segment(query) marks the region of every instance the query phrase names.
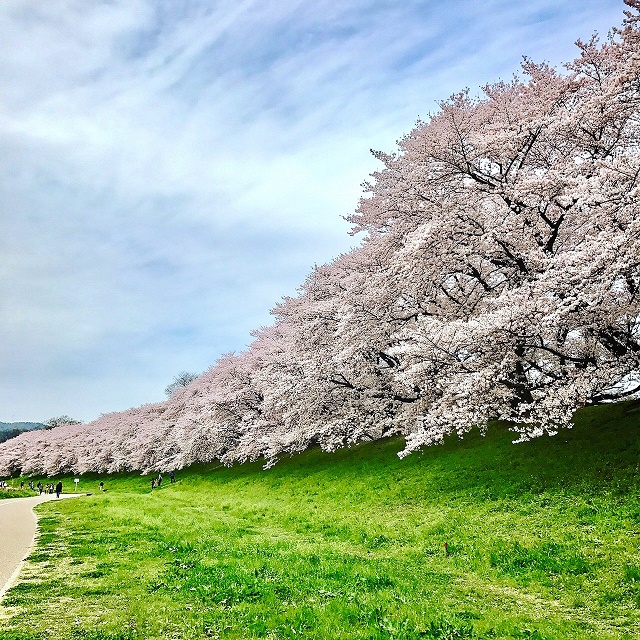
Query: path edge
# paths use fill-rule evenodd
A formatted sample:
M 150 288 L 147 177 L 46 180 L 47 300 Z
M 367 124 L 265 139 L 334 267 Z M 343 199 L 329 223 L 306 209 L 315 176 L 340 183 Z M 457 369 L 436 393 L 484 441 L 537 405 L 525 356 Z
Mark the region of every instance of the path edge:
M 34 536 L 30 545 L 25 555 L 7 581 L 4 586 L 0 587 L 0 607 L 3 607 L 2 601 L 9 590 L 15 585 L 27 559 L 28 559 L 36 547 L 40 536 L 39 517 L 35 510 L 35 504 L 31 511 L 36 522 L 36 526 Z M 66 494 L 65 498 L 79 497 L 91 494 Z M 42 502 L 38 504 L 44 504 Z
M 36 526 L 34 536 L 31 543 L 25 555 L 7 581 L 4 586 L 0 588 L 0 606 L 2 606 L 2 601 L 8 590 L 12 588 L 17 581 L 26 561 L 32 553 L 37 545 L 40 535 L 39 518 L 33 507 L 31 511 L 36 521 Z

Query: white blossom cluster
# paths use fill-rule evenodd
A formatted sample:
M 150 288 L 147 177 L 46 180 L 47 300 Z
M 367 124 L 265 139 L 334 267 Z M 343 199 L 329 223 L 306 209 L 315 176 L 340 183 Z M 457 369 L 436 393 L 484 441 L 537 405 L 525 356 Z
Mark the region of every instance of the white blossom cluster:
M 630 397 L 640 390 L 640 182 L 640 0 L 628 0 L 626 22 L 604 42 L 577 43 L 581 52 L 564 73 L 527 61 L 523 66 L 524 78 L 486 86 L 480 100 L 463 91 L 441 104 L 439 112 L 401 139 L 396 154 L 375 153 L 383 166 L 365 186 L 366 194 L 350 221 L 364 239 L 356 249 L 313 271 L 295 297 L 285 299 L 273 309 L 274 325 L 256 331 L 248 351 L 224 356 L 207 372 L 166 401 L 100 417 L 92 423 L 27 433 L 0 445 L 0 474 L 170 469 L 215 459 L 227 464 L 263 458 L 267 464 L 316 444 L 328 451 L 362 440 L 402 434 L 408 443 L 401 455 L 495 419 L 509 421 L 521 440 L 569 426 L 573 411 L 586 404 Z

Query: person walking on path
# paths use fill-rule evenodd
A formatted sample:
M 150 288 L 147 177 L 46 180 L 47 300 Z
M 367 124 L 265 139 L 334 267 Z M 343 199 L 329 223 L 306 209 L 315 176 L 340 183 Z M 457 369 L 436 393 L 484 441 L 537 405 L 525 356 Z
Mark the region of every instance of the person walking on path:
M 58 481 L 58 482 L 55 488 L 56 493 L 56 497 L 59 498 L 61 493 L 62 493 L 63 486 L 61 481 Z
M 39 495 L 42 495 L 43 491 L 43 485 L 41 481 L 39 481 L 37 485 L 37 487 Z
M 170 483 L 175 483 L 175 474 L 173 470 L 170 473 Z
M 160 488 L 162 481 L 162 475 L 159 473 L 157 481 L 157 487 Z

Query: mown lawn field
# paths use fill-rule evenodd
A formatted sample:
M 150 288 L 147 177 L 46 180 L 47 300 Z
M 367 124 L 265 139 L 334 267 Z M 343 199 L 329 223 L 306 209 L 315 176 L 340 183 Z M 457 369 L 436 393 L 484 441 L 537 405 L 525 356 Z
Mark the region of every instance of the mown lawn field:
M 266 472 L 257 464 L 229 468 L 202 466 L 178 472 L 172 486 L 166 474 L 161 489 L 151 492 L 149 478 L 138 475 L 82 476 L 78 490 L 93 492 L 91 496 L 39 505 L 41 538 L 19 581 L 6 596 L 0 608 L 1 640 L 98 640 L 234 638 L 395 639 L 517 638 L 534 640 L 640 638 L 640 402 L 581 410 L 574 429 L 527 443 L 512 445 L 513 435 L 502 425 L 492 425 L 484 438 L 475 433 L 399 460 L 400 440 L 367 443 L 329 455 L 316 450 L 285 460 Z M 62 479 L 68 492 L 74 487 L 70 476 Z M 99 492 L 99 479 L 105 480 L 106 493 Z

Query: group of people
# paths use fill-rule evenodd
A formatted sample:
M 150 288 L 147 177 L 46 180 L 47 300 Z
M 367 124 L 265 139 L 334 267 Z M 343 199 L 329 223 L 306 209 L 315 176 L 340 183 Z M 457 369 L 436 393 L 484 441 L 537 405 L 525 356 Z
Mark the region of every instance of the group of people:
M 151 490 L 153 490 L 161 487 L 162 482 L 163 478 L 160 472 L 157 477 L 153 477 L 151 480 Z M 175 483 L 175 474 L 172 470 L 169 475 L 170 477 L 170 483 Z
M 63 489 L 62 481 L 58 481 L 58 484 L 49 483 L 45 485 L 40 481 L 36 486 L 39 495 L 46 494 L 52 494 L 55 492 L 58 499 Z M 33 488 L 33 482 L 30 482 L 30 488 L 34 489 Z
M 57 497 L 59 497 L 63 488 L 62 481 L 58 481 L 57 484 L 50 482 L 45 485 L 41 480 L 35 486 L 33 480 L 29 480 L 28 485 L 29 489 L 33 491 L 37 491 L 38 495 L 56 493 Z M 160 472 L 158 476 L 151 479 L 151 489 L 153 490 L 161 487 L 163 478 Z M 170 483 L 176 483 L 175 472 L 171 471 L 169 475 Z M 0 481 L 0 489 L 5 489 L 9 487 L 5 481 Z M 100 480 L 99 487 L 102 492 L 106 491 L 104 486 L 104 482 Z M 23 490 L 25 486 L 24 480 L 20 480 L 20 489 Z

